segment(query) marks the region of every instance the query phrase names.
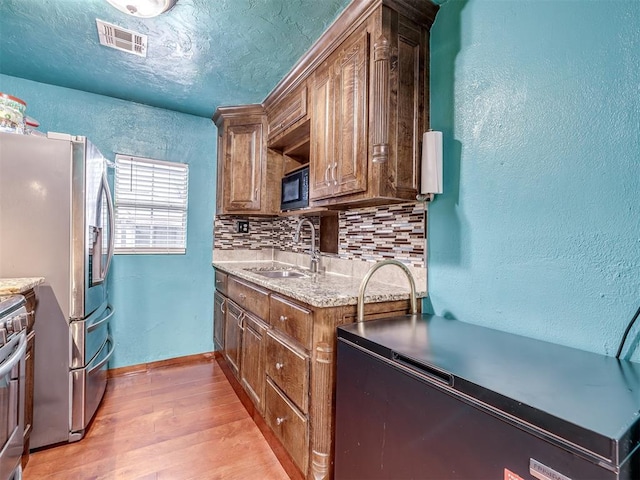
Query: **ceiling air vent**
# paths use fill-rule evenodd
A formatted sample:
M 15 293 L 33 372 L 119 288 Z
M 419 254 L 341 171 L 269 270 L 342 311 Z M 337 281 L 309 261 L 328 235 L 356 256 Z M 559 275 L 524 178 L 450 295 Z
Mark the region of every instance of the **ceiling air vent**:
M 134 31 L 125 29 L 121 27 L 96 19 L 96 22 L 99 36 L 100 44 L 119 50 L 141 56 L 146 58 L 147 46 L 147 36 Z

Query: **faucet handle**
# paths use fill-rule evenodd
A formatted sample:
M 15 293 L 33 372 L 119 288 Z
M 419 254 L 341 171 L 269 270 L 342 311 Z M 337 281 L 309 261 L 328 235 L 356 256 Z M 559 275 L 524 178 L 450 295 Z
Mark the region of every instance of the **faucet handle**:
M 312 259 L 316 261 L 319 260 L 321 255 L 319 250 L 317 249 L 309 249 L 304 252 L 307 253 L 311 256 Z

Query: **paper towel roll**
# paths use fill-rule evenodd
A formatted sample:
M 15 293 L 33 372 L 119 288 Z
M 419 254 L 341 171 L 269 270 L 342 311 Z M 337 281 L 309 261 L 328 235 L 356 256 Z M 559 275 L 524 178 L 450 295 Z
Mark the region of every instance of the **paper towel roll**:
M 421 194 L 436 193 L 443 193 L 442 163 L 443 150 L 442 143 L 442 132 L 429 130 L 423 134 L 422 151 Z

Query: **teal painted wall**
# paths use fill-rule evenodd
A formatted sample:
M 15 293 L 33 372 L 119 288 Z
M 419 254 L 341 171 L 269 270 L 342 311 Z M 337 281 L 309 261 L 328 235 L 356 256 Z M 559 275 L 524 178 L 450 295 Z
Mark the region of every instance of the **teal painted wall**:
M 431 128 L 444 131 L 444 193 L 429 207 L 429 274 L 430 306 L 437 314 L 613 356 L 626 325 L 640 304 L 640 3 L 636 0 L 543 0 L 495 1 L 487 0 L 449 0 L 440 9 L 431 35 Z M 635 347 L 631 359 L 640 359 Z
M 210 119 L 156 108 L 107 97 L 0 75 L 0 90 L 26 100 L 28 114 L 40 122 L 42 131 L 55 131 L 87 136 L 109 160 L 114 160 L 116 152 L 164 160 L 189 163 L 189 205 L 186 255 L 115 255 L 109 284 L 111 299 L 116 311 L 112 323 L 112 333 L 117 346 L 109 368 L 115 368 L 198 353 L 212 351 L 213 271 L 211 264 L 212 239 L 215 196 L 216 130 Z

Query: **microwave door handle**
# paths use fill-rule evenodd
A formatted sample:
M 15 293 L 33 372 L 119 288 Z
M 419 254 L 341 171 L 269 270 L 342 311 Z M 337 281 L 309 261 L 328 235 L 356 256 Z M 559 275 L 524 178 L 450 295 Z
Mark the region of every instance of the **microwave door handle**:
M 107 202 L 109 229 L 109 239 L 107 260 L 105 265 L 103 278 L 106 279 L 109 271 L 114 252 L 115 230 L 114 208 L 110 190 L 106 174 L 106 172 L 103 172 L 102 181 L 102 188 L 104 189 Z

